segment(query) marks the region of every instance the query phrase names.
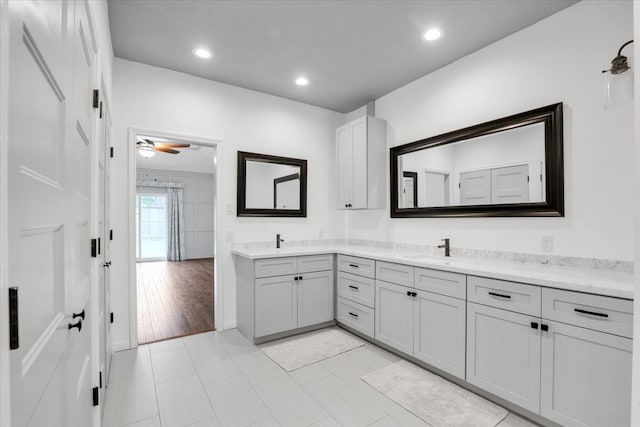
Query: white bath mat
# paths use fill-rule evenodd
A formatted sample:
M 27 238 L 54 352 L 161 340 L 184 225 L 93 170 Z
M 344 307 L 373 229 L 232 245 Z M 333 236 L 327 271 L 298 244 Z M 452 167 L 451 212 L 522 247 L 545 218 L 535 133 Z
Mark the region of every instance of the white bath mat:
M 317 362 L 359 347 L 364 345 L 363 342 L 344 332 L 336 328 L 332 328 L 323 331 L 306 335 L 263 348 L 262 351 L 284 369 L 287 371 L 292 371 Z
M 393 364 L 364 375 L 362 379 L 383 394 L 431 425 L 439 427 L 465 427 L 469 426 L 480 427 L 494 427 L 509 414 L 506 410 L 448 381 L 406 361 L 402 360 Z

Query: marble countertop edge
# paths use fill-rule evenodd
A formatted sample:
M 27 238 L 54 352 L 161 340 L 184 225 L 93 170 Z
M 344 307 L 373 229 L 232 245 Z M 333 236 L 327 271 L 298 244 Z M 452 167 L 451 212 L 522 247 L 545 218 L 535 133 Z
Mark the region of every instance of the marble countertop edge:
M 633 273 L 602 269 L 580 268 L 479 258 L 455 257 L 451 258 L 437 257 L 421 254 L 397 252 L 391 249 L 354 246 L 337 246 L 330 246 L 277 248 L 233 248 L 231 254 L 251 259 L 328 254 L 333 253 L 358 257 L 373 258 L 377 260 L 433 269 L 486 277 L 547 287 L 628 299 L 634 299 L 634 277 Z

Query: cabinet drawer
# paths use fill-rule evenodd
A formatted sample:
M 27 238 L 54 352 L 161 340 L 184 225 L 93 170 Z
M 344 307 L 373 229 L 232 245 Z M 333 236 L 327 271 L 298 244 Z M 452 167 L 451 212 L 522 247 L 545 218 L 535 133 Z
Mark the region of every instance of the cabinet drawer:
M 372 338 L 374 335 L 374 315 L 375 311 L 373 309 L 357 303 L 338 297 L 337 302 L 337 320 L 342 323 Z
M 541 288 L 537 286 L 480 277 L 474 276 L 468 276 L 467 281 L 467 299 L 473 302 L 504 309 L 532 316 L 541 316 Z
M 344 272 L 338 272 L 337 279 L 338 296 L 345 298 L 372 308 L 374 307 L 374 298 L 375 288 L 373 279 L 367 278 Z
M 633 312 L 633 301 L 609 297 L 556 289 L 543 288 L 542 293 L 542 317 L 547 319 L 631 338 L 632 338 Z
M 255 261 L 255 278 L 294 274 L 297 273 L 297 257 L 283 257 L 281 258 L 276 258 L 260 259 Z
M 466 275 L 462 274 L 423 268 L 415 268 L 415 279 L 414 284 L 416 288 L 427 291 L 462 299 L 466 299 Z
M 414 278 L 414 267 L 405 265 L 380 261 L 376 261 L 376 279 L 405 286 L 413 286 Z
M 375 261 L 370 259 L 355 257 L 344 255 L 338 255 L 338 270 L 348 272 L 359 275 L 371 278 L 375 278 Z
M 298 257 L 297 272 L 302 273 L 331 270 L 333 269 L 333 259 L 334 259 L 332 254 L 321 254 L 323 255 L 318 255 L 302 256 Z

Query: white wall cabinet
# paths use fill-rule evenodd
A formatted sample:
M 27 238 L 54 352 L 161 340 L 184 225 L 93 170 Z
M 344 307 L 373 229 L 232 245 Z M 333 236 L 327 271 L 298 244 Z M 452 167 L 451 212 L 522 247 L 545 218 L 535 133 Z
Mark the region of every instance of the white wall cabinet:
M 238 329 L 248 338 L 252 340 L 296 330 L 303 328 L 322 327 L 334 321 L 334 254 L 323 254 L 310 256 L 286 257 L 252 260 L 240 257 L 236 258 L 236 266 L 238 291 L 237 295 Z
M 386 121 L 369 116 L 365 116 L 348 123 L 336 129 L 336 149 L 338 209 L 369 209 L 384 208 L 386 199 L 385 195 L 386 183 L 385 165 L 386 137 Z

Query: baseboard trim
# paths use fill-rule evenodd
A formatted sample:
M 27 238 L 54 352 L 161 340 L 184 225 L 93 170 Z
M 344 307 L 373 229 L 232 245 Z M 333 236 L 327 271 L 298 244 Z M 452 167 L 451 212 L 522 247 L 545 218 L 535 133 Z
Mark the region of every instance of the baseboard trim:
M 119 341 L 116 341 L 112 343 L 112 352 L 116 352 L 130 349 L 130 342 L 127 340 L 123 340 Z
M 235 320 L 231 320 L 233 321 L 228 321 L 223 323 L 223 329 L 221 330 L 225 330 L 237 328 L 237 321 Z

